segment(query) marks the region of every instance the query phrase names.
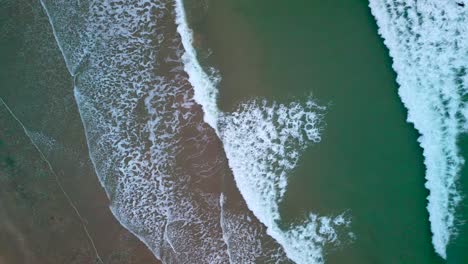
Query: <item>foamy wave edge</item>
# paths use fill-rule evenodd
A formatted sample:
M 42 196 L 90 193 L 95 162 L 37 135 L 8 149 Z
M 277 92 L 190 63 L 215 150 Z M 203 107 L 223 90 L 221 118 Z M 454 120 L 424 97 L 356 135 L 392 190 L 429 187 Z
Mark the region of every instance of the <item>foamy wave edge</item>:
M 464 162 L 457 144 L 458 137 L 466 131 L 467 107 L 462 98 L 466 93 L 468 79 L 466 73 L 468 47 L 466 38 L 467 30 L 463 25 L 466 16 L 455 1 L 440 2 L 401 2 L 389 0 L 370 0 L 369 6 L 378 26 L 378 30 L 388 48 L 393 61 L 392 67 L 396 71 L 400 97 L 408 112 L 407 122 L 413 123 L 420 134 L 418 141 L 423 149 L 424 161 L 426 169 L 426 187 L 430 192 L 427 206 L 432 234 L 432 242 L 435 250 L 442 258 L 447 258 L 447 246 L 456 233 L 456 209 L 462 199 L 457 189 L 459 174 Z
M 204 119 L 217 133 L 224 145 L 230 168 L 233 172 L 237 187 L 244 198 L 248 207 L 254 214 L 267 228 L 267 233 L 282 246 L 288 258 L 297 263 L 324 263 L 324 257 L 323 246 L 329 243 L 338 243 L 338 235 L 335 228 L 349 226 L 350 221 L 342 214 L 332 217 L 319 216 L 314 214 L 309 215 L 302 225 L 292 226 L 285 230 L 279 227 L 278 223 L 281 219 L 277 202 L 281 201 L 286 189 L 287 181 L 284 171 L 281 176 L 263 179 L 264 176 L 271 176 L 272 169 L 255 162 L 263 162 L 270 157 L 263 157 L 251 153 L 258 153 L 258 149 L 249 148 L 252 138 L 264 140 L 272 142 L 271 134 L 277 139 L 278 134 L 288 143 L 290 136 L 295 143 L 307 145 L 303 141 L 319 142 L 320 138 L 317 122 L 319 117 L 314 113 L 307 113 L 308 110 L 317 110 L 318 106 L 309 98 L 304 107 L 295 102 L 288 105 L 254 101 L 242 104 L 234 114 L 221 113 L 217 105 L 218 90 L 216 81 L 204 71 L 198 61 L 196 51 L 193 45 L 193 33 L 188 24 L 183 0 L 175 0 L 176 22 L 178 31 L 185 51 L 182 57 L 185 70 L 193 87 L 195 101 L 202 106 L 204 113 Z M 267 136 L 262 131 L 245 140 L 236 140 L 242 147 L 232 141 L 253 131 L 245 123 L 263 122 L 259 125 L 267 128 Z M 291 123 L 285 119 L 292 118 L 293 129 L 275 130 L 272 120 L 262 120 L 263 113 L 270 117 L 275 116 L 283 125 Z M 292 157 L 287 154 L 281 154 L 292 159 L 291 163 L 281 164 L 287 171 L 296 165 L 299 155 L 297 151 L 292 151 Z M 274 151 L 283 146 L 277 144 L 261 148 L 265 151 Z M 260 170 L 252 174 L 252 169 Z M 272 187 L 278 190 L 271 191 Z M 258 194 L 265 191 L 267 194 Z M 302 119 L 308 120 L 303 123 Z
M 47 7 L 42 0 L 39 1 L 46 15 L 56 42 L 64 60 L 66 67 L 72 78 L 75 78 L 75 72 L 73 71 L 69 61 L 68 61 L 61 44 L 57 36 L 56 30 L 48 10 Z M 152 252 L 154 256 L 157 256 L 158 254 L 145 238 L 133 231 L 133 229 L 129 228 L 115 209 L 115 208 L 111 206 L 110 209 L 114 217 L 119 223 L 123 227 L 136 237 Z M 85 131 L 84 135 L 86 138 L 86 142 L 90 142 L 89 141 L 87 136 L 88 134 L 86 131 L 90 128 L 87 128 L 86 123 L 83 119 L 82 112 L 80 107 L 81 105 L 79 102 L 81 98 L 79 92 L 74 88 L 74 95 L 79 111 L 82 124 Z M 95 170 L 96 174 L 98 174 L 98 180 L 101 186 L 105 192 L 106 196 L 110 199 L 109 193 L 103 181 L 104 177 L 99 175 L 99 171 Z M 97 166 L 90 148 L 88 148 L 90 160 L 94 168 L 98 167 Z
M 79 66 L 74 66 L 74 63 L 69 60 L 62 43 L 61 42 L 51 15 L 47 6 L 44 2 L 44 0 L 40 0 L 40 3 L 46 15 L 52 31 L 56 43 L 61 53 L 68 71 L 73 80 L 73 92 L 79 113 L 82 125 L 85 132 L 84 135 L 89 145 L 90 140 L 88 136 L 91 130 L 84 118 L 84 113 L 86 113 L 86 100 L 78 90 L 76 86 L 77 69 L 81 65 L 82 59 L 75 63 Z M 134 230 L 136 229 L 129 226 L 129 222 L 125 215 L 120 212 L 118 206 L 115 206 L 111 193 L 105 184 L 106 174 L 101 171 L 96 160 L 96 154 L 88 144 L 88 156 L 95 170 L 98 180 L 110 202 L 109 208 L 112 214 L 122 227 L 132 234 L 146 246 L 158 260 L 161 260 L 159 250 L 154 247 L 151 240 L 139 233 Z M 172 248 L 171 241 L 166 241 Z M 84 58 L 87 55 L 85 51 Z

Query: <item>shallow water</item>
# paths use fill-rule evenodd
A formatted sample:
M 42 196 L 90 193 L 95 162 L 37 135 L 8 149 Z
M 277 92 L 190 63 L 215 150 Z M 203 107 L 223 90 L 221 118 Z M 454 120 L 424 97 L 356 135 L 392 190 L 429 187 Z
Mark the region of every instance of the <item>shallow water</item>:
M 186 263 L 195 259 L 202 263 L 443 263 L 442 255 L 450 263 L 463 263 L 466 259 L 466 227 L 462 222 L 466 209 L 458 199 L 467 187 L 462 161 L 464 141 L 456 142 L 464 132 L 464 95 L 466 71 L 463 60 L 456 60 L 466 52 L 462 26 L 431 35 L 428 31 L 433 24 L 444 27 L 444 20 L 432 17 L 433 4 L 372 0 L 370 9 L 367 1 L 270 1 L 262 0 L 186 1 L 146 0 L 127 2 L 109 0 L 66 2 L 45 0 L 41 2 L 64 62 L 62 72 L 68 71 L 67 84 L 69 94 L 73 92 L 84 128 L 90 156 L 99 179 L 111 202 L 111 210 L 120 223 L 142 240 L 158 259 L 170 263 Z M 440 17 L 461 26 L 465 13 L 453 4 L 438 8 Z M 38 141 L 44 139 L 40 133 L 33 134 Z M 448 41 L 452 29 L 454 42 Z M 414 17 L 423 19 L 415 24 Z
M 431 233 L 426 197 L 430 194 L 424 187 L 425 168 L 422 150 L 418 143 L 419 134 L 412 124 L 406 122 L 407 112 L 398 95 L 398 87 L 387 49 L 377 33 L 378 29 L 366 1 L 339 1 L 324 3 L 320 1 L 295 1 L 286 3 L 279 1 L 223 1 L 211 4 L 207 16 L 194 26 L 205 38 L 205 49 L 211 49 L 212 55 L 205 60 L 207 65 L 216 65 L 223 79 L 220 85 L 220 108 L 229 111 L 250 97 L 259 97 L 282 101 L 305 98 L 311 93 L 318 102 L 326 107 L 321 134 L 321 142 L 310 147 L 300 159 L 299 166 L 289 178 L 288 188 L 282 206 L 283 225 L 303 220 L 309 212 L 328 214 L 344 212 L 351 218 L 351 224 L 351 238 L 343 240 L 341 245 L 327 248 L 327 258 L 330 263 L 370 263 L 441 263 L 442 259 L 435 253 L 431 243 Z M 454 264 L 464 259 L 460 244 Z

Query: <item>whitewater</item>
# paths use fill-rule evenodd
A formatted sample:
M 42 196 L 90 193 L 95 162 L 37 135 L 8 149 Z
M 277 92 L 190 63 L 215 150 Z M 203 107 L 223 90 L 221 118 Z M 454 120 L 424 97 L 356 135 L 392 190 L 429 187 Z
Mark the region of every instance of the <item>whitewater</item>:
M 197 55 L 192 43 L 192 32 L 188 24 L 184 7 L 182 0 L 176 0 L 176 22 L 185 52 L 182 57 L 185 69 L 194 88 L 195 93 L 194 98 L 202 107 L 204 111 L 204 120 L 216 131 L 222 142 L 237 185 L 249 208 L 255 215 L 267 228 L 267 233 L 273 237 L 284 249 L 288 257 L 296 263 L 324 263 L 324 245 L 339 243 L 338 236 L 336 229 L 351 224 L 344 214 L 331 217 L 317 215 L 312 213 L 305 218 L 300 225 L 291 226 L 284 230 L 278 224 L 281 220 L 279 206 L 287 189 L 288 177 L 297 165 L 301 154 L 311 143 L 318 143 L 320 139 L 320 128 L 321 112 L 324 108 L 316 104 L 310 97 L 302 102 L 292 102 L 286 105 L 264 100 L 253 100 L 240 104 L 236 112 L 230 113 L 222 113 L 217 106 L 217 86 L 220 79 L 207 74 L 197 60 Z
M 279 206 L 287 190 L 288 177 L 297 165 L 304 150 L 319 141 L 324 108 L 318 105 L 310 98 L 284 104 L 257 99 L 242 103 L 234 113 L 223 113 L 217 108 L 218 78 L 206 73 L 198 62 L 182 1 L 148 0 L 129 1 L 107 0 L 102 1 L 88 0 L 74 1 L 42 0 L 41 3 L 48 17 L 57 43 L 73 81 L 74 94 L 85 130 L 90 156 L 99 179 L 109 198 L 111 211 L 121 224 L 143 241 L 159 260 L 165 263 L 189 263 L 196 259 L 198 263 L 253 263 L 260 260 L 270 263 L 323 263 L 325 258 L 324 247 L 340 243 L 340 228 L 348 228 L 349 220 L 346 215 L 322 216 L 311 213 L 298 220 L 300 223 L 286 227 L 280 227 L 281 216 Z M 245 201 L 238 202 L 230 193 L 223 192 L 220 182 L 232 176 Z
M 468 13 L 462 1 L 428 1 L 370 0 L 370 7 L 379 27 L 379 32 L 389 50 L 397 76 L 400 97 L 408 111 L 408 122 L 412 123 L 420 133 L 419 142 L 423 149 L 424 161 L 426 169 L 426 187 L 429 191 L 427 207 L 432 234 L 432 242 L 436 252 L 443 258 L 447 258 L 447 246 L 457 232 L 456 210 L 462 198 L 457 184 L 464 161 L 457 144 L 460 136 L 466 132 L 467 126 L 468 110 L 466 99 L 468 84 L 467 68 L 468 64 Z

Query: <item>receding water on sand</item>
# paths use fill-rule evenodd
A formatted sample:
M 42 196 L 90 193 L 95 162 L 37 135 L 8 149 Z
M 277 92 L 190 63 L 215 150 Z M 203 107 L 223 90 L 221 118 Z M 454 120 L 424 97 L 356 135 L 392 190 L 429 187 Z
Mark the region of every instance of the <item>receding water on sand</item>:
M 379 0 L 365 1 L 356 0 L 322 1 L 215 0 L 61 1 L 42 0 L 42 22 L 46 24 L 57 69 L 48 69 L 46 81 L 61 80 L 67 88 L 50 94 L 52 99 L 66 93 L 63 103 L 55 100 L 38 129 L 25 128 L 26 134 L 53 158 L 61 151 L 62 134 L 69 133 L 80 138 L 81 154 L 88 151 L 97 176 L 109 199 L 112 212 L 118 221 L 141 240 L 164 263 L 321 263 L 444 263 L 463 263 L 466 258 L 464 213 L 460 199 L 467 186 L 463 165 L 464 148 L 466 69 L 465 65 L 464 12 L 455 2 L 445 5 Z M 72 105 L 74 129 L 61 129 L 70 120 L 61 117 L 58 127 L 51 126 L 48 117 L 59 115 L 63 105 Z M 41 112 L 23 113 L 27 105 L 14 109 L 26 123 L 36 125 L 33 115 Z M 2 91 L 11 101 L 13 88 Z M 35 90 L 38 100 L 48 94 Z M 444 30 L 438 33 L 430 29 L 435 26 Z

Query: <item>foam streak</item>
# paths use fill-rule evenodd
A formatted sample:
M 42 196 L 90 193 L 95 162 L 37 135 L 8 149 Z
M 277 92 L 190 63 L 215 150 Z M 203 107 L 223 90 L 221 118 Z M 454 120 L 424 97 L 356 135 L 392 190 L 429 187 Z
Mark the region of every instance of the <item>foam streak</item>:
M 435 250 L 441 256 L 446 258 L 446 248 L 451 239 L 456 233 L 456 225 L 455 210 L 461 199 L 457 189 L 457 182 L 464 159 L 460 156 L 457 140 L 460 135 L 466 131 L 467 109 L 466 99 L 468 84 L 467 68 L 468 64 L 468 47 L 467 10 L 455 1 L 436 1 L 370 0 L 370 7 L 379 27 L 379 32 L 390 51 L 390 55 L 393 59 L 393 67 L 398 74 L 399 94 L 408 111 L 408 122 L 412 122 L 421 135 L 418 140 L 423 150 L 426 169 L 426 187 L 430 192 L 428 199 L 429 218 L 433 235 L 432 240 Z
M 318 114 L 322 109 L 309 99 L 304 103 L 293 103 L 286 105 L 261 101 L 252 101 L 241 105 L 235 113 L 221 113 L 217 106 L 217 80 L 208 76 L 199 63 L 197 59 L 196 51 L 192 44 L 192 32 L 188 25 L 182 0 L 176 0 L 176 21 L 185 51 L 183 56 L 184 68 L 195 91 L 195 101 L 203 107 L 204 113 L 204 120 L 214 128 L 223 143 L 230 167 L 234 175 L 237 187 L 244 198 L 248 207 L 254 214 L 267 228 L 267 233 L 281 245 L 289 258 L 297 263 L 324 263 L 323 247 L 327 244 L 338 242 L 335 227 L 346 226 L 350 223 L 341 215 L 334 217 L 327 217 L 310 214 L 303 224 L 283 229 L 278 225 L 281 220 L 279 209 L 279 204 L 282 200 L 287 189 L 288 176 L 296 166 L 301 154 L 310 143 L 320 141 L 319 124 L 320 115 Z

